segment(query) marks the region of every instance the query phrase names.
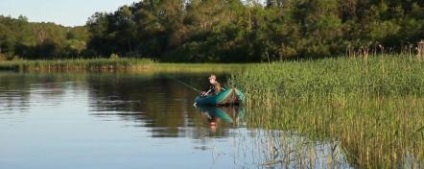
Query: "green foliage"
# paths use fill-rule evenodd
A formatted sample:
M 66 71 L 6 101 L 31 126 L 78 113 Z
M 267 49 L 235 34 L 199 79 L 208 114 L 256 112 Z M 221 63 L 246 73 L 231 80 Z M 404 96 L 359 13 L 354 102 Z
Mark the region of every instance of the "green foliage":
M 303 57 L 312 58 L 328 57 L 367 51 L 372 53 L 403 52 L 405 46 L 409 46 L 424 38 L 422 31 L 424 20 L 422 11 L 424 4 L 419 1 L 394 2 L 351 0 L 347 1 L 333 0 L 328 1 L 310 0 L 283 1 L 277 0 L 265 1 L 263 5 L 259 1 L 219 0 L 202 1 L 198 0 L 186 1 L 157 1 L 141 1 L 130 6 L 121 7 L 114 13 L 95 14 L 88 23 L 93 37 L 90 41 L 90 48 L 95 50 L 99 54 L 107 56 L 114 52 L 127 56 L 135 54 L 154 58 L 162 61 L 185 62 L 253 62 L 272 61 Z M 386 49 L 379 48 L 375 46 L 380 46 Z
M 77 27 L 73 28 L 65 27 L 51 23 L 30 23 L 24 16 L 20 16 L 17 20 L 9 17 L 0 16 L 0 53 L 10 58 L 17 56 L 27 59 L 61 59 L 71 57 L 76 57 L 81 56 L 83 51 L 87 49 L 85 44 L 88 39 L 88 32 L 85 27 Z
M 373 54 L 402 53 L 413 53 L 417 43 L 424 38 L 424 3 L 419 0 L 397 1 L 337 0 L 268 0 L 264 1 L 250 0 L 246 1 L 236 0 L 175 0 L 171 1 L 161 0 L 148 0 L 122 6 L 115 11 L 110 13 L 96 12 L 88 20 L 85 26 L 81 27 L 68 28 L 50 23 L 29 23 L 23 15 L 17 19 L 6 17 L 0 17 L 0 53 L 10 56 L 16 55 L 28 59 L 53 59 L 81 57 L 87 58 L 94 57 L 108 58 L 113 52 L 123 57 L 148 57 L 159 61 L 184 62 L 264 62 L 303 58 L 318 58 L 369 53 Z

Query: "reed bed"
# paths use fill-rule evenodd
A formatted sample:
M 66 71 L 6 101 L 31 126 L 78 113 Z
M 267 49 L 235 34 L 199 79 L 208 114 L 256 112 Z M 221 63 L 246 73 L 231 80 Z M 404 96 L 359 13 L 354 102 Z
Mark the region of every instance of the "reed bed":
M 150 59 L 134 59 L 130 58 L 126 59 L 108 59 L 98 58 L 96 59 L 79 59 L 57 60 L 20 60 L 6 61 L 0 62 L 0 68 L 4 69 L 8 69 L 20 71 L 76 71 L 78 70 L 83 71 L 106 70 L 132 69 L 145 69 L 154 64 L 155 62 Z
M 285 62 L 268 64 L 260 64 L 252 66 L 239 75 L 232 77 L 231 84 L 238 84 L 239 88 L 243 89 L 247 97 L 247 106 L 249 110 L 248 123 L 254 127 L 262 127 L 293 132 L 307 137 L 318 142 L 329 141 L 338 142 L 344 151 L 350 166 L 361 168 L 421 168 L 424 164 L 424 104 L 424 66 L 422 62 L 403 56 L 379 56 L 366 59 L 358 58 L 335 58 L 312 61 Z
M 99 58 L 97 59 L 80 59 L 58 60 L 22 60 L 4 61 L 0 61 L 0 70 L 9 70 L 29 72 L 39 72 L 62 71 L 109 71 L 116 71 L 143 72 L 147 71 L 154 72 L 217 72 L 240 71 L 245 66 L 240 64 L 188 64 L 166 63 L 159 63 L 151 59 L 133 58 Z

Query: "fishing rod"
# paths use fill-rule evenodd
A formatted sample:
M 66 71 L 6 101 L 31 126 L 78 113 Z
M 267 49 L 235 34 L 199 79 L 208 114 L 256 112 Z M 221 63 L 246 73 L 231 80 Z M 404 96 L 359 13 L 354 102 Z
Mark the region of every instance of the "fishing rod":
M 173 80 L 185 86 L 194 90 L 198 92 L 202 92 L 201 91 L 197 89 L 186 83 L 174 78 L 170 77 L 168 77 L 168 78 Z

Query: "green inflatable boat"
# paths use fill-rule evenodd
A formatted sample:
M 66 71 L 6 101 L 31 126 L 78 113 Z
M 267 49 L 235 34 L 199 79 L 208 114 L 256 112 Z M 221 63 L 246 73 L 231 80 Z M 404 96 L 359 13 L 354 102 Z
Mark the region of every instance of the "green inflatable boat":
M 213 106 L 232 105 L 239 105 L 243 104 L 245 100 L 245 96 L 244 95 L 241 91 L 236 88 L 231 88 L 229 89 L 225 89 L 216 95 L 201 96 L 197 96 L 195 99 L 195 105 L 208 106 Z

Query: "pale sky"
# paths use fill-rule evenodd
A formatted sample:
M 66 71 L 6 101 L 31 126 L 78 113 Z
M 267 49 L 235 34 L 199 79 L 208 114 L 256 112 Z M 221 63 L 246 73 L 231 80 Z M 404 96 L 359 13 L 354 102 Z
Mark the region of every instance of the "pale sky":
M 84 25 L 90 16 L 97 12 L 113 12 L 117 10 L 120 6 L 126 5 L 130 5 L 135 2 L 139 2 L 136 0 L 0 0 L 0 15 L 16 18 L 20 15 L 27 17 L 29 22 L 53 22 L 65 26 L 77 26 Z

